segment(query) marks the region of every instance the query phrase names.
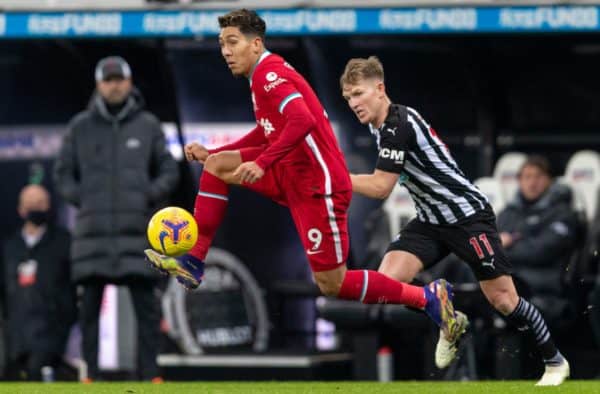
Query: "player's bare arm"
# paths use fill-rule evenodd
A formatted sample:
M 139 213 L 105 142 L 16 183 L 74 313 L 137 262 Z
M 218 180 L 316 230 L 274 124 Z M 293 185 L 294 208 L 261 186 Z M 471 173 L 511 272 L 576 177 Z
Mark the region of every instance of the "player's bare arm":
M 389 172 L 376 169 L 372 174 L 351 174 L 350 176 L 352 184 L 352 191 L 374 199 L 384 199 L 388 197 L 392 191 L 399 177 L 399 174 Z

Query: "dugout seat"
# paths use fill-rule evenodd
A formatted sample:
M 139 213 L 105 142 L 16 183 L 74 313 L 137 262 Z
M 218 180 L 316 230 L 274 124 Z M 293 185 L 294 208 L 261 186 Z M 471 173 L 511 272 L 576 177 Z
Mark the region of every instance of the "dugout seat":
M 509 202 L 513 199 L 515 194 L 518 189 L 518 172 L 525 161 L 527 157 L 524 153 L 518 152 L 508 152 L 501 156 L 497 162 L 494 169 L 493 177 L 500 183 L 503 196 L 504 196 L 504 201 Z
M 565 176 L 560 176 L 555 179 L 556 182 L 569 187 L 572 192 L 572 206 L 575 211 L 579 214 L 587 221 L 586 205 L 585 201 L 585 197 L 583 193 L 580 188 L 576 188 L 570 183 L 568 181 Z
M 383 205 L 383 210 L 387 216 L 389 221 L 390 235 L 390 239 L 393 239 L 404 226 L 412 219 L 416 216 L 416 211 L 414 203 L 407 189 L 399 184 L 396 184 L 392 192 Z
M 507 202 L 504 197 L 503 191 L 501 186 L 497 179 L 490 177 L 484 177 L 477 179 L 474 183 L 488 199 L 496 215 L 503 210 Z
M 575 249 L 568 263 L 567 267 L 563 267 L 562 283 L 565 289 L 565 293 L 571 300 L 576 311 L 582 311 L 586 306 L 587 295 L 593 283 L 598 258 L 597 254 L 599 237 L 599 226 L 593 221 L 588 221 L 586 202 L 585 196 L 582 188 L 573 186 L 565 176 L 556 178 L 556 182 L 566 185 L 571 188 L 573 195 L 572 206 L 578 217 L 578 223 Z
M 565 171 L 564 180 L 568 184 L 580 194 L 583 199 L 585 206 L 586 217 L 588 222 L 592 222 L 596 215 L 598 200 L 598 192 L 600 188 L 600 156 L 597 152 L 590 150 L 584 150 L 575 153 L 569 160 Z

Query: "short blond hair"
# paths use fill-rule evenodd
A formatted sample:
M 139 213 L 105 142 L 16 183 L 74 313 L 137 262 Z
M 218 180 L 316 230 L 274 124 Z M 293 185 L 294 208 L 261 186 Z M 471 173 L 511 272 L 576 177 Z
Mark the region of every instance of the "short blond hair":
M 357 84 L 360 80 L 369 79 L 379 79 L 384 82 L 384 70 L 381 61 L 375 56 L 371 56 L 367 58 L 356 58 L 350 59 L 346 65 L 343 73 L 340 78 L 340 86 L 342 90 L 345 83 L 352 85 Z

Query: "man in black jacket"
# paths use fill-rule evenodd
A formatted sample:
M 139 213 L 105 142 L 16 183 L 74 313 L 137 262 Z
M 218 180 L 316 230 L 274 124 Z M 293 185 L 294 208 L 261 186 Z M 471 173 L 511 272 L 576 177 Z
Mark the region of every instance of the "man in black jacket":
M 561 274 L 566 266 L 575 248 L 577 237 L 578 217 L 572 206 L 572 191 L 566 186 L 553 181 L 548 160 L 540 156 L 532 155 L 525 162 L 519 172 L 519 192 L 515 197 L 498 216 L 497 223 L 502 243 L 513 266 L 515 275 L 525 282 L 532 294 L 531 301 L 540 308 L 550 322 L 559 322 L 563 314 L 569 312 L 569 302 L 562 292 Z
M 149 380 L 159 376 L 156 360 L 159 334 L 159 305 L 154 296 L 156 274 L 147 268 L 142 252 L 147 247 L 146 226 L 153 207 L 166 199 L 178 181 L 178 172 L 176 163 L 168 151 L 159 120 L 144 109 L 144 101 L 140 93 L 132 84 L 130 67 L 122 57 L 107 57 L 98 63 L 95 74 L 97 89 L 90 102 L 88 109 L 76 115 L 71 121 L 55 166 L 55 179 L 58 191 L 65 199 L 79 208 L 71 253 L 73 279 L 84 286 L 81 315 L 83 334 L 83 350 L 90 378 L 98 378 L 98 317 L 104 285 L 108 283 L 124 284 L 129 287 L 138 321 L 138 372 L 141 379 Z
M 23 370 L 29 379 L 40 380 L 42 367 L 54 368 L 58 364 L 63 353 L 71 325 L 75 318 L 75 303 L 74 288 L 70 280 L 70 266 L 69 253 L 70 237 L 67 231 L 49 223 L 50 198 L 46 189 L 38 185 L 28 185 L 21 192 L 19 198 L 18 213 L 24 221 L 23 226 L 4 242 L 2 257 L 3 262 L 2 273 L 4 280 L 2 285 L 7 321 L 7 342 L 9 361 L 19 370 Z

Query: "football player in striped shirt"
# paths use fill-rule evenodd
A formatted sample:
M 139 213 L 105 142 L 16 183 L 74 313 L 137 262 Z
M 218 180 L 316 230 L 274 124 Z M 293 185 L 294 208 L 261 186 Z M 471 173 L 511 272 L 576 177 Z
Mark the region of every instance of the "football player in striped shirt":
M 378 271 L 405 283 L 410 283 L 419 271 L 430 267 L 452 252 L 468 263 L 478 280 L 481 288 L 489 303 L 519 329 L 531 332 L 545 364 L 545 373 L 536 385 L 560 385 L 569 375 L 569 364 L 556 347 L 544 320 L 537 308 L 518 295 L 511 276 L 511 267 L 505 255 L 496 226 L 496 217 L 486 198 L 465 176 L 433 128 L 412 108 L 392 102 L 386 93 L 383 65 L 376 57 L 350 59 L 340 79 L 342 95 L 360 122 L 368 126 L 377 143 L 378 157 L 373 174 L 351 174 L 353 191 L 372 198 L 385 199 L 398 183 L 407 188 L 415 204 L 418 216 L 403 228 L 397 238 L 389 246 Z M 436 363 L 438 367 L 447 367 L 455 356 L 457 338 L 441 334 L 436 350 Z M 467 325 L 466 320 L 459 313 L 458 326 Z

